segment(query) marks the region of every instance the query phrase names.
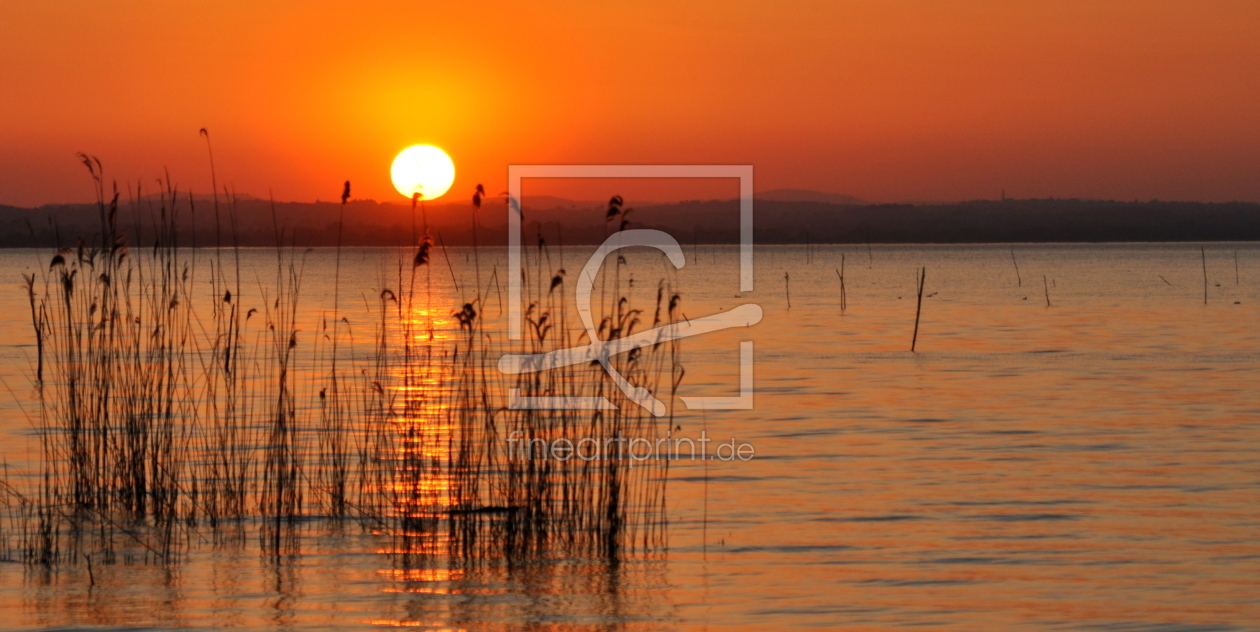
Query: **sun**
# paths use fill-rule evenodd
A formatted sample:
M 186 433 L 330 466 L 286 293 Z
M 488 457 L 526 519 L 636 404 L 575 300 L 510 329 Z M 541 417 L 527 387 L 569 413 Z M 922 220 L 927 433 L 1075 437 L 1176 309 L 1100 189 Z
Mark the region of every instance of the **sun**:
M 395 187 L 401 194 L 410 199 L 418 193 L 423 200 L 431 200 L 439 197 L 448 191 L 454 181 L 455 169 L 452 160 L 442 149 L 431 145 L 415 145 L 402 150 L 394 160 L 391 167 L 391 178 Z

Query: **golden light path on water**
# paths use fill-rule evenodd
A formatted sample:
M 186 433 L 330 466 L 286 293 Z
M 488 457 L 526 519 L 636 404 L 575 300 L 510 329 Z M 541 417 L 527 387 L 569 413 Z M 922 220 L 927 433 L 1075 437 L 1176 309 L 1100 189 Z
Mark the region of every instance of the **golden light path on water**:
M 391 389 L 396 396 L 403 414 L 393 420 L 394 431 L 401 439 L 396 457 L 406 470 L 423 468 L 413 480 L 396 481 L 392 491 L 407 504 L 397 509 L 419 518 L 442 518 L 452 504 L 451 445 L 456 429 L 451 420 L 452 406 L 451 380 L 444 363 L 440 361 L 440 355 L 451 351 L 449 345 L 456 337 L 450 332 L 453 324 L 449 309 L 433 307 L 433 301 L 426 299 L 423 305 L 412 305 L 407 318 L 399 326 L 398 336 L 410 337 L 412 361 L 395 365 Z M 430 539 L 425 545 L 437 551 L 445 544 L 442 532 L 418 534 Z

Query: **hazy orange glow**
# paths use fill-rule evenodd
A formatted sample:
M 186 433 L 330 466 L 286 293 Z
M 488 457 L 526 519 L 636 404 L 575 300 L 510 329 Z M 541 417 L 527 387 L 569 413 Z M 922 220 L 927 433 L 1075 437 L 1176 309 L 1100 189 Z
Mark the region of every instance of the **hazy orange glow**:
M 401 147 L 430 143 L 447 149 L 461 169 L 453 190 L 464 191 L 483 181 L 493 194 L 505 189 L 506 165 L 514 163 L 753 163 L 759 188 L 798 187 L 845 193 L 873 200 L 910 200 L 1046 196 L 1183 199 L 1260 199 L 1260 4 L 1252 2 L 1045 0 L 1018 3 L 986 0 L 944 3 L 895 1 L 774 4 L 745 2 L 513 4 L 226 2 L 190 6 L 153 2 L 110 4 L 5 3 L 0 14 L 0 205 L 88 200 L 89 180 L 73 157 L 77 150 L 100 156 L 112 176 L 150 182 L 167 167 L 182 185 L 208 191 L 209 176 L 198 128 L 209 128 L 221 177 L 239 191 L 286 200 L 336 199 L 347 178 L 357 198 L 393 199 L 389 163 Z

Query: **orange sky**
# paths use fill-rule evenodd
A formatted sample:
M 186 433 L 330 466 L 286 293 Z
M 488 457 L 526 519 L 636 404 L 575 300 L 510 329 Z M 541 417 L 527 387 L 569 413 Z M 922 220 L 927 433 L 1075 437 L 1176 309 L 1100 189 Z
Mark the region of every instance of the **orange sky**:
M 505 190 L 506 166 L 513 163 L 752 163 L 759 190 L 788 187 L 844 193 L 876 201 L 956 199 L 1059 196 L 1260 201 L 1260 2 L 1136 0 L 732 2 L 521 3 L 316 2 L 0 2 L 0 205 L 87 200 L 91 191 L 75 151 L 98 155 L 112 177 L 153 182 L 165 166 L 182 185 L 208 192 L 209 177 L 198 127 L 210 128 L 221 177 L 239 191 L 286 200 L 336 199 L 343 179 L 354 181 L 354 196 L 401 201 L 388 182 L 392 155 L 409 144 L 432 143 L 447 149 L 457 164 L 456 196 L 482 181 L 494 192 Z

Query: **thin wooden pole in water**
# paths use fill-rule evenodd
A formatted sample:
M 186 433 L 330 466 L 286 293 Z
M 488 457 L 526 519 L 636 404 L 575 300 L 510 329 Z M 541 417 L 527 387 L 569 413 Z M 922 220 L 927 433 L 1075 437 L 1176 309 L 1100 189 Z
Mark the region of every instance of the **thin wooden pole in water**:
M 917 341 L 917 334 L 919 327 L 923 294 L 925 283 L 926 267 L 920 269 L 918 281 L 918 289 L 916 315 L 911 348 L 912 353 L 915 352 Z
M 1206 261 L 1205 248 L 1201 245 L 1201 255 L 1204 286 L 1204 305 L 1206 305 L 1208 301 L 1208 279 L 1206 269 Z
M 789 274 L 786 270 L 784 275 L 785 281 L 785 291 L 787 303 L 787 308 L 790 309 L 791 308 L 790 295 L 790 278 Z
M 1014 266 L 1017 276 L 1017 280 L 1018 286 L 1022 287 L 1022 277 L 1021 277 L 1016 259 L 1013 249 L 1011 249 L 1010 253 Z
M 840 284 L 840 306 L 841 314 L 843 315 L 847 307 L 847 301 L 844 277 L 845 256 L 842 252 L 842 259 L 840 268 L 836 270 Z
M 1043 275 L 1043 285 L 1045 293 L 1046 305 L 1047 308 L 1051 307 L 1051 303 L 1048 291 L 1048 283 L 1045 275 Z

